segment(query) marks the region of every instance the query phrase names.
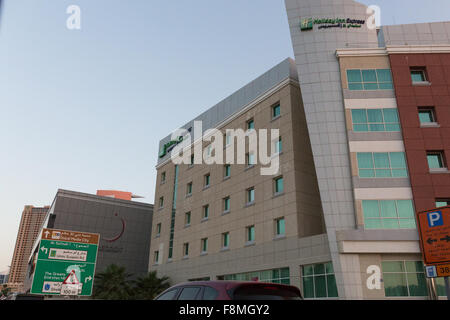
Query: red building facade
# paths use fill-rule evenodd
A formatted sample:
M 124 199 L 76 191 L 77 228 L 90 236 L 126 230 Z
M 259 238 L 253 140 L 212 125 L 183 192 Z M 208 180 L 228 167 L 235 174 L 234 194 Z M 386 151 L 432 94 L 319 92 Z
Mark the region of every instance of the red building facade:
M 399 113 L 402 129 L 416 211 L 423 211 L 450 203 L 450 172 L 447 167 L 450 160 L 450 51 L 445 52 L 442 48 L 429 48 L 419 47 L 415 50 L 410 48 L 408 53 L 402 53 L 390 54 L 390 59 Z

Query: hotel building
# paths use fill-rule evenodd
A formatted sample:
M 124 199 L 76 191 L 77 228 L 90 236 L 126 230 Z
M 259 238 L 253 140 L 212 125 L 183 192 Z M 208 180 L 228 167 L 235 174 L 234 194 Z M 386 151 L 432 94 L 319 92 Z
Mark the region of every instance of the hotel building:
M 170 277 L 175 282 L 202 279 L 258 280 L 292 284 L 299 287 L 305 298 L 374 299 L 427 299 L 429 283 L 424 273 L 415 216 L 416 212 L 448 205 L 450 200 L 450 172 L 447 164 L 450 154 L 450 22 L 375 27 L 372 23 L 372 12 L 364 5 L 354 0 L 285 0 L 296 62 L 288 59 L 200 116 L 205 129 L 280 129 L 280 173 L 275 176 L 261 176 L 258 165 L 174 165 L 164 147 L 172 140 L 168 136 L 161 141 L 156 196 L 160 208 L 155 208 L 150 256 L 150 268 Z M 439 295 L 445 295 L 442 278 L 435 281 Z M 189 130 L 194 126 L 191 122 L 182 128 Z

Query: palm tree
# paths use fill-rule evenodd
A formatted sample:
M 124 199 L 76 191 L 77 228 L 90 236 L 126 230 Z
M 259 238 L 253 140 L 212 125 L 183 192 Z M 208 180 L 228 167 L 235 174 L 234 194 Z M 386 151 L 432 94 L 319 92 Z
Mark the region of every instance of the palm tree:
M 95 277 L 94 286 L 93 299 L 115 300 L 127 300 L 132 299 L 133 294 L 129 279 L 128 278 L 132 275 L 127 273 L 125 268 L 112 264 L 106 268 L 103 272 L 98 273 Z
M 152 300 L 159 294 L 170 287 L 169 277 L 158 278 L 156 271 L 152 271 L 143 277 L 139 277 L 136 281 L 134 281 L 135 285 L 134 290 L 134 299 L 139 300 Z

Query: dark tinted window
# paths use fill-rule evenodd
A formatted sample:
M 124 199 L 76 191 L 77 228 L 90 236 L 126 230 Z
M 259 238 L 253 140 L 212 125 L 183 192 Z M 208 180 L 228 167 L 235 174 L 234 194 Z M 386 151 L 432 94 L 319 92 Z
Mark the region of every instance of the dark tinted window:
M 178 290 L 179 289 L 173 289 L 175 290 L 171 290 L 163 294 L 155 300 L 173 300 L 174 296 L 175 297 Z
M 183 289 L 179 297 L 178 296 L 178 300 L 195 300 L 196 297 L 200 290 L 200 288 L 198 287 L 188 287 Z
M 203 295 L 203 300 L 216 300 L 217 296 L 218 296 L 218 292 L 214 289 L 210 287 L 205 287 Z
M 233 295 L 233 300 L 301 300 L 299 293 L 293 290 L 285 289 L 281 287 L 266 285 L 268 286 L 258 286 L 250 285 L 248 286 L 243 286 L 236 289 Z

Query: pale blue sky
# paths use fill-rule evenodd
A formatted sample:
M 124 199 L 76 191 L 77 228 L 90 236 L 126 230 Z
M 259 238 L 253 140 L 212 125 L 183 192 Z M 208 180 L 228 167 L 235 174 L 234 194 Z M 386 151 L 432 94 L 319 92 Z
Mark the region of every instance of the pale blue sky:
M 153 202 L 158 142 L 162 138 L 286 58 L 293 55 L 283 0 L 129 0 L 4 0 L 0 40 L 0 146 L 3 151 L 0 160 L 0 227 L 0 272 L 10 264 L 23 206 L 28 204 L 38 206 L 50 204 L 58 188 L 93 193 L 98 189 L 116 189 L 130 191 L 145 197 L 144 202 Z M 405 23 L 450 20 L 450 1 L 444 0 L 425 2 L 421 0 L 372 0 L 360 2 L 382 6 L 382 24 Z M 66 8 L 72 4 L 80 5 L 82 12 L 82 31 L 69 31 L 66 27 Z

